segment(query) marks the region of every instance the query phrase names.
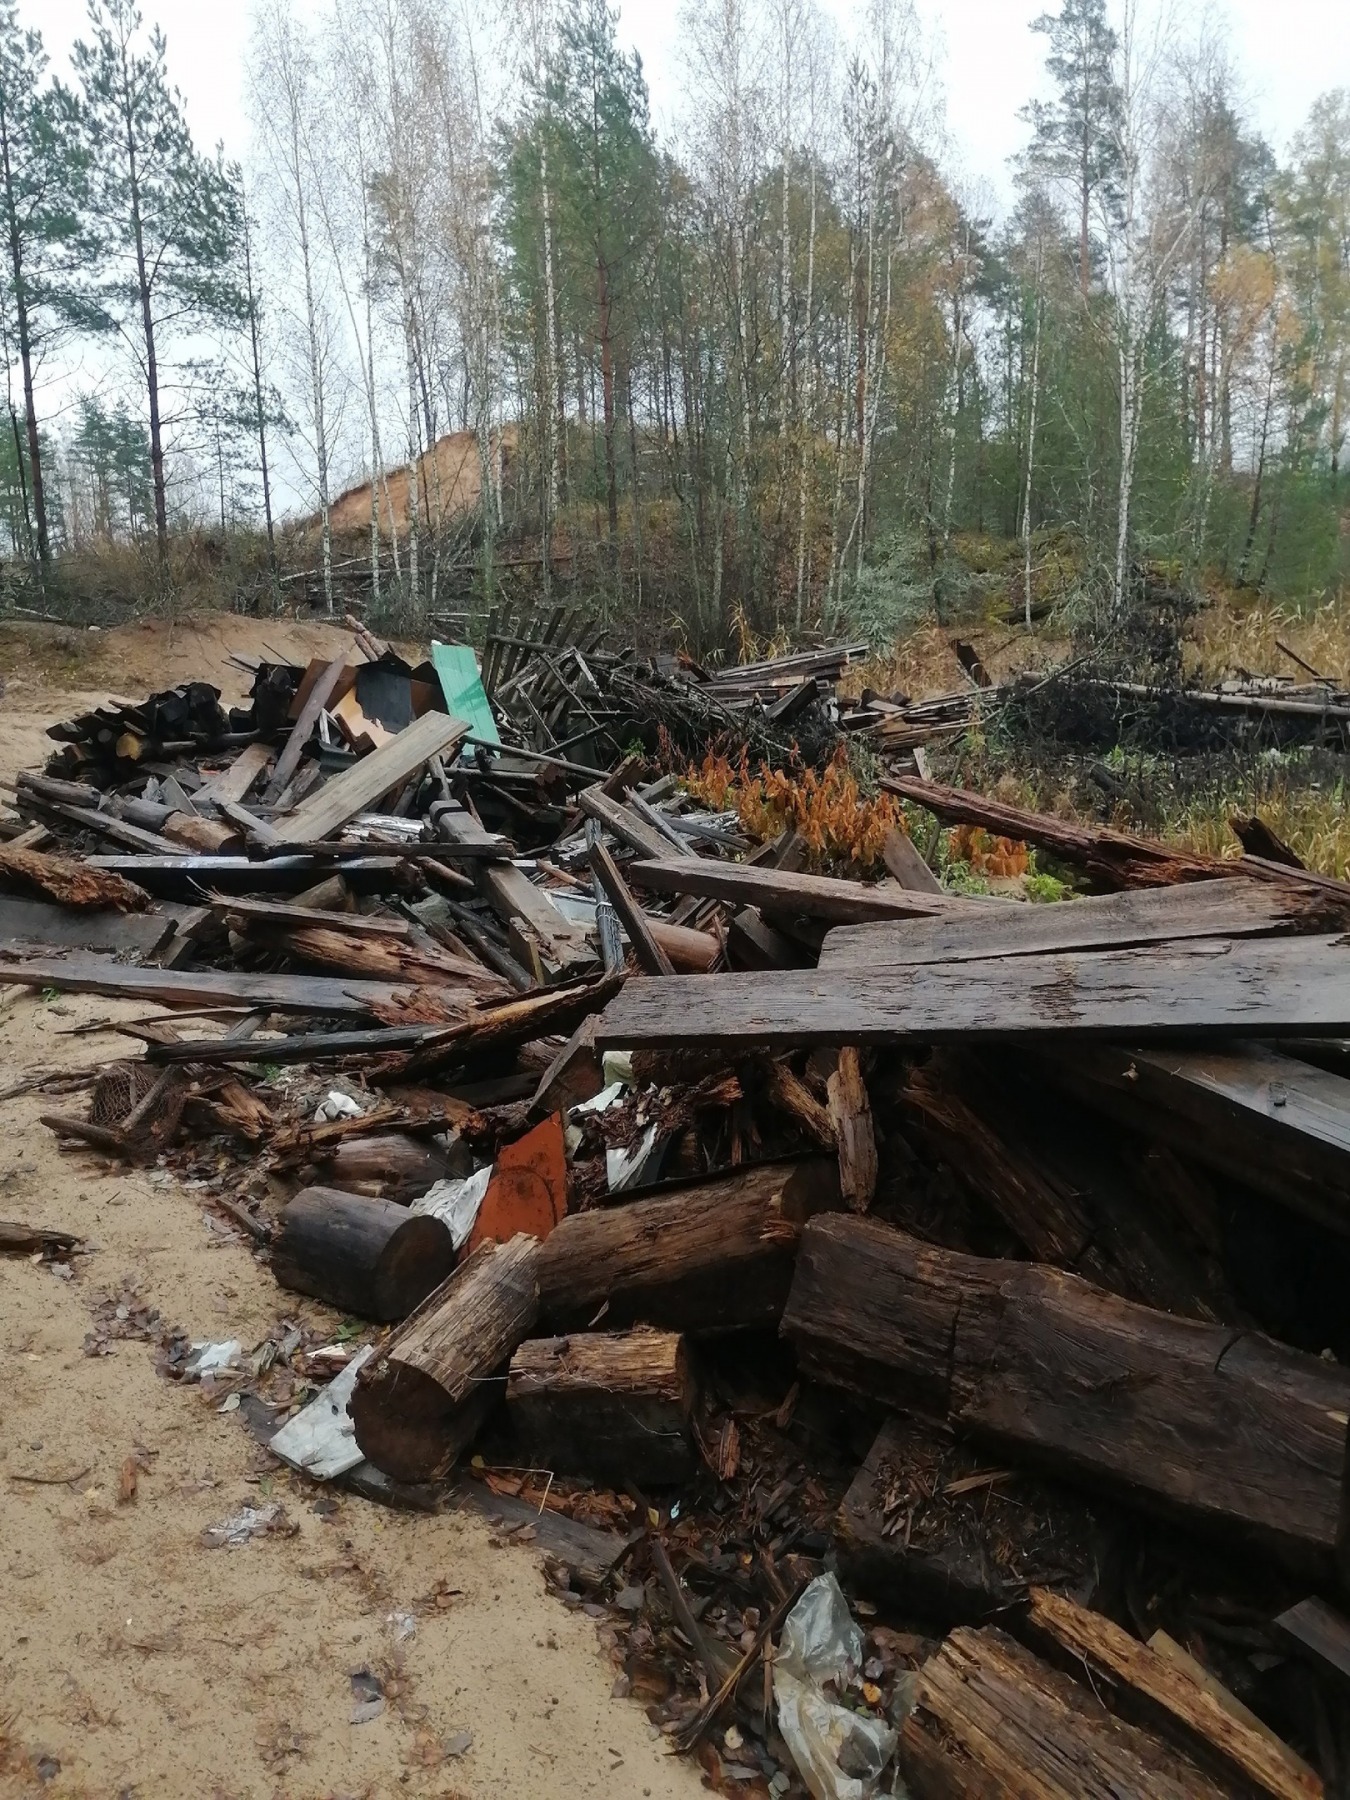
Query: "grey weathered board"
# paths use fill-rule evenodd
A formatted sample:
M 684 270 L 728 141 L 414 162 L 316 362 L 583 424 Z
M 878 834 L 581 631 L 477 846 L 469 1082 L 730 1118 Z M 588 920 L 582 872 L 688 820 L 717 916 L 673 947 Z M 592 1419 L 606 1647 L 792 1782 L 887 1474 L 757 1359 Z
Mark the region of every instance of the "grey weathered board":
M 1113 1045 L 1078 1045 L 1045 1051 L 1045 1065 L 1053 1080 L 1089 1105 L 1131 1127 L 1146 1119 L 1148 1132 L 1181 1153 L 1343 1233 L 1350 1233 L 1350 1080 L 1265 1046 L 1241 1043 L 1233 1046 L 1123 1049 Z
M 0 960 L 0 982 L 24 986 L 150 1000 L 170 1006 L 203 1007 L 238 1004 L 286 1012 L 355 1017 L 367 1016 L 375 1005 L 414 1004 L 419 990 L 404 984 L 306 975 L 164 970 L 140 968 L 93 956 Z
M 1236 876 L 1226 880 L 1136 890 L 1045 905 L 984 906 L 975 916 L 842 926 L 828 933 L 820 958 L 821 968 L 897 966 L 1102 948 L 1117 949 L 1183 939 L 1271 934 L 1297 926 L 1302 908 L 1299 895 Z
M 633 862 L 625 872 L 631 884 L 654 891 L 698 896 L 763 907 L 777 914 L 811 918 L 836 924 L 928 917 L 979 917 L 1015 903 L 973 900 L 945 894 L 920 893 L 893 888 L 869 887 L 857 882 L 742 863 L 723 863 L 701 858 L 662 858 Z
M 1350 1033 L 1350 948 L 1337 936 L 1280 939 L 1212 940 L 1111 952 L 1012 957 L 939 965 L 758 972 L 631 983 L 606 1009 L 596 1035 L 601 1047 L 837 1045 L 1081 1034 L 1129 1039 L 1174 1036 L 1338 1036 Z
M 317 842 L 334 833 L 397 786 L 419 771 L 433 755 L 444 755 L 457 748 L 468 734 L 469 725 L 434 711 L 423 715 L 385 744 L 329 781 L 289 816 L 275 821 L 278 836 L 290 845 Z
M 163 913 L 126 914 L 100 910 L 76 910 L 44 902 L 0 895 L 0 949 L 13 951 L 35 946 L 137 955 L 147 959 L 155 955 L 177 931 L 177 918 Z

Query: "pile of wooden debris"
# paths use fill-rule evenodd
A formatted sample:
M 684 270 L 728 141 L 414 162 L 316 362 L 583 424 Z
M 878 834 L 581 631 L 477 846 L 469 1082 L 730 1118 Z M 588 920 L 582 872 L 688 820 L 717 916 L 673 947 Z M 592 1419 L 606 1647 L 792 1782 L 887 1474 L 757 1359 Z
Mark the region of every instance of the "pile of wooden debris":
M 735 814 L 710 814 L 631 748 L 675 717 L 706 743 L 737 721 L 741 745 L 867 719 L 832 694 L 847 652 L 819 652 L 713 676 L 612 654 L 558 613 L 540 629 L 494 621 L 482 671 L 464 646 L 413 669 L 367 638 L 349 663 L 256 669 L 252 708 L 228 714 L 196 686 L 58 726 L 59 766 L 20 779 L 0 850 L 0 981 L 142 999 L 163 1010 L 117 1028 L 145 1050 L 97 1073 L 88 1112 L 47 1116 L 62 1137 L 123 1159 L 167 1158 L 195 1176 L 285 1287 L 373 1324 L 361 1341 L 324 1345 L 302 1330 L 222 1379 L 248 1390 L 240 1415 L 292 1468 L 396 1504 L 435 1507 L 466 1495 L 543 1548 L 561 1599 L 595 1616 L 625 1692 L 729 1794 L 891 1793 L 893 1759 L 910 1795 L 1320 1795 L 1350 1781 L 1347 1455 L 1350 1245 L 1350 886 L 1265 853 L 1223 862 L 1022 812 L 900 772 L 882 784 L 912 808 L 1045 851 L 1092 892 L 1042 906 L 946 893 L 907 836 L 892 834 L 880 884 L 807 873 L 794 836 L 752 847 Z M 802 1659 L 839 1576 L 856 1615 L 828 1670 Z M 168 1372 L 193 1366 L 186 1342 L 165 1338 Z

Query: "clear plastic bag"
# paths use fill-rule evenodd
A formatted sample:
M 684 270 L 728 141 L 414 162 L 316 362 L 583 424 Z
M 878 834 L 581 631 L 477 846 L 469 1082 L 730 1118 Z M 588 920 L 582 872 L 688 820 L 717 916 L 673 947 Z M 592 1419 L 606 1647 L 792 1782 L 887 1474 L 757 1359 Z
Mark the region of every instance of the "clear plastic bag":
M 863 1638 L 834 1575 L 826 1573 L 810 1583 L 788 1616 L 772 1670 L 779 1729 L 814 1800 L 871 1800 L 896 1749 L 897 1735 L 885 1722 L 855 1712 L 830 1698 L 823 1685 L 832 1680 L 841 1691 L 857 1676 L 863 1657 Z

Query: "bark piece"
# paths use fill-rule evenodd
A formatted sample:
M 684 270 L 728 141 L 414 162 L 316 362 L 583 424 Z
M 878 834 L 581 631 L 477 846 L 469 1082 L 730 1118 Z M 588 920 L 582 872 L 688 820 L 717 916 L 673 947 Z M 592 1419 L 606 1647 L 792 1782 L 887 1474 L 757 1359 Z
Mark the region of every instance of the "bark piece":
M 895 1405 L 926 1411 L 1003 1456 L 1030 1461 L 1201 1529 L 1262 1546 L 1298 1566 L 1325 1572 L 1334 1556 L 1350 1400 L 1350 1372 L 1251 1332 L 1179 1318 L 1117 1298 L 1059 1270 L 944 1251 L 871 1220 L 833 1217 L 807 1223 L 783 1325 L 808 1373 Z
M 313 1296 L 345 1312 L 386 1323 L 406 1318 L 450 1273 L 455 1261 L 451 1234 L 439 1219 L 413 1214 L 393 1202 L 328 1187 L 311 1187 L 301 1190 L 283 1211 L 272 1244 L 272 1266 L 278 1282 L 288 1289 Z
M 840 1507 L 835 1534 L 842 1568 L 857 1591 L 873 1601 L 884 1600 L 941 1627 L 985 1622 L 1024 1602 L 1033 1584 L 1046 1581 L 1092 1598 L 1109 1590 L 1119 1559 L 1119 1522 L 1110 1509 L 956 1441 L 944 1427 L 916 1419 L 893 1418 L 883 1425 Z
M 847 1207 L 856 1212 L 867 1212 L 875 1193 L 878 1173 L 878 1160 L 870 1104 L 859 1053 L 855 1047 L 848 1046 L 840 1049 L 836 1070 L 828 1077 L 828 1112 L 836 1134 L 842 1196 Z
M 1146 1721 L 1165 1735 L 1179 1739 L 1183 1748 L 1205 1766 L 1217 1765 L 1221 1776 L 1237 1775 L 1277 1800 L 1319 1800 L 1324 1788 L 1320 1776 L 1264 1728 L 1254 1729 L 1226 1707 L 1186 1669 L 1166 1660 L 1102 1614 L 1085 1608 L 1066 1596 L 1038 1588 L 1032 1592 L 1028 1624 L 1050 1639 L 1078 1664 L 1105 1678 L 1105 1685 L 1118 1684 L 1123 1700 L 1136 1699 Z
M 621 1206 L 572 1215 L 561 1222 L 543 1247 L 539 1273 L 544 1316 L 561 1329 L 582 1328 L 594 1322 L 603 1307 L 604 1325 L 620 1328 L 636 1323 L 692 1333 L 724 1331 L 776 1323 L 783 1309 L 802 1223 L 816 1209 L 838 1203 L 837 1173 L 833 1163 L 817 1157 L 797 1162 L 756 1165 Z
M 381 1347 L 361 1372 L 350 1407 L 359 1448 L 371 1462 L 398 1481 L 433 1481 L 444 1476 L 479 1429 L 500 1389 L 491 1381 L 530 1332 L 538 1318 L 540 1247 L 534 1239 L 522 1236 L 505 1245 L 485 1244 L 466 1260 Z
M 688 1350 L 683 1336 L 639 1328 L 631 1332 L 584 1334 L 526 1341 L 511 1360 L 506 1402 L 526 1460 L 538 1466 L 618 1485 L 632 1479 L 643 1485 L 675 1485 L 692 1477 L 695 1465 L 691 1420 L 696 1391 Z
M 0 845 L 0 885 L 29 892 L 58 905 L 88 910 L 105 909 L 116 912 L 143 912 L 151 906 L 150 895 L 131 881 L 72 859 L 30 849 L 17 848 L 12 844 Z
M 1091 1692 L 1053 1669 L 997 1629 L 955 1630 L 919 1673 L 915 1708 L 901 1727 L 898 1763 L 915 1800 L 1151 1800 L 1232 1800 L 1238 1789 L 1212 1780 L 1196 1766 L 1145 1731 L 1114 1718 Z

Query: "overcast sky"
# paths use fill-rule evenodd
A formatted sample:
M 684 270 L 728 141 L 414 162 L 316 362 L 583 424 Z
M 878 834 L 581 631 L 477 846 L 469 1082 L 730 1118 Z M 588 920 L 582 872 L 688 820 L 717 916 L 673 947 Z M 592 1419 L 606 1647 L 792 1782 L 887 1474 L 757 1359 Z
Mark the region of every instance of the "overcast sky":
M 975 183 L 984 178 L 996 195 L 1007 195 L 1007 160 L 1026 139 L 1017 111 L 1043 84 L 1044 39 L 1031 33 L 1028 24 L 1054 0 L 917 0 L 939 47 L 950 144 L 944 160 L 951 172 Z M 1318 93 L 1350 83 L 1350 0 L 1213 0 L 1213 15 L 1225 22 L 1235 62 L 1257 125 L 1281 153 Z M 140 0 L 146 20 L 160 23 L 168 39 L 170 72 L 185 96 L 191 125 L 203 149 L 223 139 L 228 155 L 243 158 L 249 142 L 242 87 L 242 58 L 248 34 L 250 0 Z M 658 128 L 668 129 L 678 102 L 679 76 L 673 53 L 677 0 L 621 0 L 621 36 L 642 52 Z M 86 22 L 85 0 L 18 0 L 21 19 L 40 29 L 58 68 Z M 299 14 L 317 11 L 318 0 L 293 0 Z M 823 0 L 844 21 L 847 0 Z

